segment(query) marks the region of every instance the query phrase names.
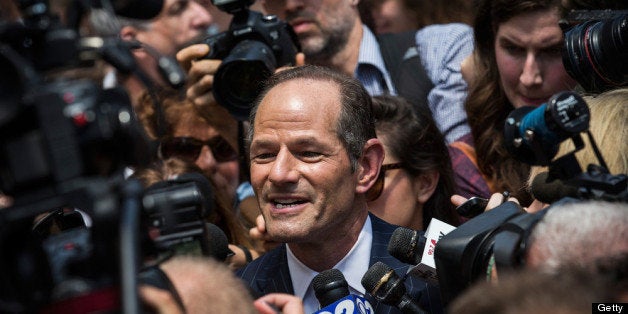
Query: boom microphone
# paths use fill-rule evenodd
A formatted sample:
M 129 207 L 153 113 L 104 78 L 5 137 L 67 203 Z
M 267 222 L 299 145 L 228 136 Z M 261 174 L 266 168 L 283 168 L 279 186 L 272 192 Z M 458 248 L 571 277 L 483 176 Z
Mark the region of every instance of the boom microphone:
M 548 180 L 549 172 L 543 172 L 535 176 L 530 186 L 531 193 L 535 199 L 547 204 L 553 203 L 565 197 L 569 197 L 578 198 L 578 188 L 574 186 L 566 184 L 562 181 L 557 179 L 550 182 Z
M 322 309 L 316 312 L 317 314 L 338 313 L 345 313 L 349 314 L 354 313 L 374 314 L 374 310 L 369 302 L 365 298 L 355 295 L 350 294 L 348 284 L 342 272 L 337 269 L 330 269 L 322 272 L 315 276 L 312 281 L 312 285 L 315 292 L 316 297 L 321 305 Z
M 404 278 L 400 278 L 391 267 L 381 262 L 377 262 L 371 266 L 362 278 L 361 282 L 364 288 L 379 301 L 398 308 L 405 314 L 425 313 L 406 293 L 406 288 L 404 284 Z

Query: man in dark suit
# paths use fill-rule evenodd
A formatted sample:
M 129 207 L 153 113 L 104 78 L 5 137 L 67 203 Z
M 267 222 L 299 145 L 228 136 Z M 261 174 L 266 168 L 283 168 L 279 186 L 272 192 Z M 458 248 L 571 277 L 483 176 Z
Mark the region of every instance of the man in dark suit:
M 384 157 L 384 150 L 381 142 L 376 138 L 370 97 L 359 81 L 330 69 L 316 66 L 303 66 L 280 72 L 269 80 L 251 114 L 251 128 L 249 133 L 251 168 L 251 179 L 265 222 L 267 236 L 277 242 L 286 243 L 260 257 L 238 272 L 257 296 L 275 292 L 290 293 L 303 298 L 305 313 L 311 313 L 319 307 L 310 283 L 315 275 L 332 267 L 343 272 L 352 294 L 366 295 L 377 313 L 398 313 L 396 308 L 381 304 L 368 295 L 360 283 L 361 278 L 371 265 L 380 260 L 394 269 L 401 277 L 409 267 L 388 254 L 387 247 L 391 235 L 396 227 L 368 214 L 365 192 L 374 184 Z M 429 312 L 442 312 L 439 302 L 438 291 L 415 279 L 407 279 L 406 284 L 409 295 L 417 300 Z

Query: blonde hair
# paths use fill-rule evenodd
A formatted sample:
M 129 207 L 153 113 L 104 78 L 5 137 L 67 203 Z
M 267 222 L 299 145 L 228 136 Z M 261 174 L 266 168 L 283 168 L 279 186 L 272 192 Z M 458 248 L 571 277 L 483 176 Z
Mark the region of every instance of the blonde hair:
M 624 174 L 628 173 L 628 128 L 625 127 L 628 123 L 628 88 L 621 88 L 602 93 L 597 95 L 586 95 L 582 97 L 587 103 L 590 109 L 591 117 L 589 130 L 600 151 L 602 156 L 608 167 L 610 174 Z M 584 148 L 574 154 L 585 172 L 588 164 L 600 164 L 595 154 L 591 144 L 587 136 L 583 136 L 584 144 Z M 567 140 L 562 143 L 556 156 L 559 157 L 572 152 L 575 148 L 572 141 Z M 535 176 L 542 172 L 547 171 L 547 167 L 532 167 L 528 182 L 528 186 L 530 185 Z

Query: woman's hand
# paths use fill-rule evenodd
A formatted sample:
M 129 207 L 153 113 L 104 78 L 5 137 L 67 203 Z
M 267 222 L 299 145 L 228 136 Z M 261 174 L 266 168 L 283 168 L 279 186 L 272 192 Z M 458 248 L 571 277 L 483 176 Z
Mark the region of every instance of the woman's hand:
M 256 219 L 256 226 L 249 230 L 250 237 L 254 239 L 254 240 L 258 240 L 262 244 L 265 251 L 269 251 L 278 246 L 280 243 L 273 241 L 266 231 L 265 225 L 265 221 L 262 215 L 258 215 Z

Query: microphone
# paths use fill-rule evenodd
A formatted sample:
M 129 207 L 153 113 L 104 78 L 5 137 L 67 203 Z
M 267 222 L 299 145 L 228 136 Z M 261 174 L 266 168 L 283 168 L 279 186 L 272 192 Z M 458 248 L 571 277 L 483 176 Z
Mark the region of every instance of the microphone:
M 163 7 L 163 0 L 115 0 L 111 1 L 107 0 L 92 0 L 92 7 L 99 8 L 110 6 L 112 6 L 117 16 L 118 15 L 129 18 L 145 20 L 149 20 L 154 18 L 159 15 Z
M 578 198 L 578 188 L 574 186 L 566 184 L 562 181 L 558 179 L 548 182 L 549 172 L 543 172 L 535 176 L 529 187 L 534 198 L 544 203 L 549 204 L 553 203 L 565 197 L 569 197 Z
M 234 255 L 234 252 L 229 249 L 228 244 L 228 239 L 225 233 L 219 227 L 214 224 L 210 223 L 205 223 L 206 240 L 207 247 L 202 249 L 205 256 L 210 256 L 215 258 L 220 261 L 224 262 L 228 257 Z
M 512 111 L 504 122 L 504 134 L 506 149 L 517 159 L 531 165 L 548 165 L 550 161 L 557 153 L 559 144 L 564 140 L 578 133 L 586 131 L 589 127 L 590 113 L 588 106 L 582 97 L 573 91 L 564 91 L 553 95 L 547 102 L 536 108 L 529 106 L 522 107 Z
M 398 227 L 394 232 L 388 247 L 388 251 L 390 255 L 405 263 L 414 265 L 409 268 L 406 274 L 425 280 L 430 283 L 436 285 L 438 284 L 438 279 L 434 257 L 434 252 L 437 242 L 445 235 L 456 228 L 435 218 L 432 218 L 424 235 L 421 232 L 402 227 Z
M 421 263 L 422 253 L 426 243 L 426 239 L 423 233 L 418 231 L 403 227 L 398 227 L 393 233 L 390 239 L 387 249 L 389 254 L 404 263 L 413 265 Z
M 348 285 L 342 272 L 336 269 L 330 269 L 322 272 L 315 276 L 312 281 L 312 285 L 316 296 L 322 308 L 314 314 L 348 313 L 346 314 L 357 313 L 366 313 L 373 314 L 374 310 L 370 303 L 364 298 L 360 296 L 350 294 Z
M 406 288 L 404 284 L 405 276 L 402 280 L 391 267 L 381 262 L 377 262 L 370 267 L 362 278 L 361 282 L 364 288 L 379 301 L 385 304 L 399 308 L 404 314 L 427 313 L 406 294 Z

